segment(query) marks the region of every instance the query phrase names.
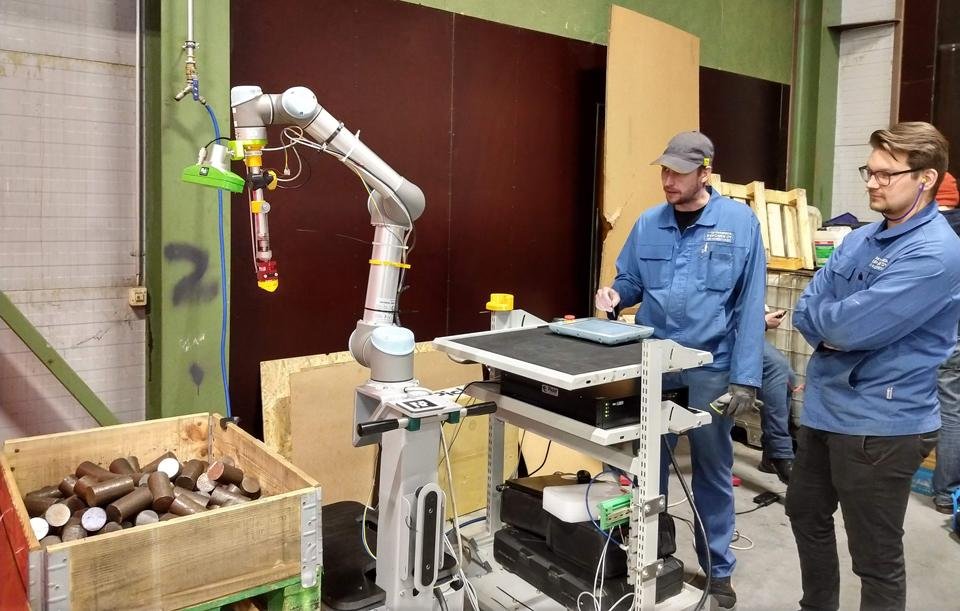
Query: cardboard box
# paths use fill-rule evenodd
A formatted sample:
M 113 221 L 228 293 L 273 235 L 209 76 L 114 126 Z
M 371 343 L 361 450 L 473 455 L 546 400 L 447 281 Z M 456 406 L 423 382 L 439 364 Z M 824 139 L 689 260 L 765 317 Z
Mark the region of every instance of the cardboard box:
M 322 563 L 318 483 L 231 422 L 223 427 L 218 414 L 200 414 L 73 432 L 6 441 L 0 454 L 0 512 L 4 516 L 0 536 L 0 597 L 18 607 L 27 601 L 33 609 L 172 609 L 197 604 L 300 574 L 305 586 L 317 584 Z M 232 457 L 245 472 L 259 477 L 263 496 L 255 501 L 42 548 L 33 534 L 21 496 L 45 485 L 54 485 L 86 459 L 104 466 L 118 456 L 136 456 L 145 463 L 170 450 L 181 460 Z

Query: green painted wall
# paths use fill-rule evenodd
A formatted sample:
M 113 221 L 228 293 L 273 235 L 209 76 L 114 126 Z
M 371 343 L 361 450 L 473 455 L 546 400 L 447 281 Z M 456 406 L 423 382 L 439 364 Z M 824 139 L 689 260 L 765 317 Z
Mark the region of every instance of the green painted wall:
M 794 21 L 794 0 L 619 0 L 616 4 L 658 19 L 698 36 L 701 40 L 701 65 L 709 67 L 783 83 L 791 83 Z M 520 27 L 596 43 L 607 44 L 611 0 L 404 0 L 409 2 Z
M 199 148 L 214 138 L 211 120 L 203 106 L 188 96 L 177 103 L 172 97 L 185 85 L 183 44 L 187 30 L 186 2 L 148 2 L 150 29 L 147 36 L 146 96 L 149 121 L 147 132 L 147 265 L 146 274 L 149 296 L 149 336 L 148 419 L 208 411 L 225 411 L 219 362 L 220 346 L 220 284 L 217 198 L 216 191 L 181 182 L 180 174 L 184 167 L 195 162 Z M 223 134 L 229 135 L 229 92 L 230 4 L 228 0 L 207 0 L 194 3 L 194 37 L 199 44 L 197 60 L 201 91 L 215 111 Z M 229 245 L 229 217 L 227 213 L 225 237 Z

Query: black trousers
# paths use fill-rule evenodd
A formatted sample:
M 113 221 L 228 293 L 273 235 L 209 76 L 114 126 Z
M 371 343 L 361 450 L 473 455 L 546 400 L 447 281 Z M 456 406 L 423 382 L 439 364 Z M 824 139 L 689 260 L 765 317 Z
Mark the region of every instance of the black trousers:
M 906 598 L 906 578 L 902 543 L 904 519 L 912 478 L 922 461 L 936 444 L 939 431 L 917 435 L 880 437 L 847 435 L 823 431 L 802 426 L 797 433 L 798 449 L 787 492 L 786 513 L 790 518 L 799 553 L 803 593 L 800 605 L 803 610 L 839 610 L 839 565 L 833 516 L 839 504 L 843 516 L 854 573 L 861 578 L 861 610 L 904 610 Z

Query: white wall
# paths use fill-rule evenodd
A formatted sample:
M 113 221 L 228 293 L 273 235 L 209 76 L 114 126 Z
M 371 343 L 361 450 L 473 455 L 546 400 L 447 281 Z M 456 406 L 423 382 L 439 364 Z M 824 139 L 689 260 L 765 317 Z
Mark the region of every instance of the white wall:
M 139 250 L 136 126 L 136 2 L 121 0 L 4 0 L 0 6 L 0 291 L 4 292 L 122 421 L 144 419 L 145 375 L 145 324 L 142 314 L 127 305 L 127 287 L 137 285 Z M 94 421 L 1 320 L 0 325 L 0 439 L 97 426 Z
M 857 168 L 864 164 L 871 151 L 868 141 L 869 135 L 877 129 L 889 127 L 891 115 L 895 25 L 876 25 L 865 27 L 856 27 L 842 31 L 840 37 L 835 143 L 831 217 L 846 212 L 852 213 L 862 221 L 880 220 L 880 215 L 870 210 L 864 184 L 857 172 Z M 841 24 L 848 25 L 894 19 L 895 11 L 895 0 L 844 0 L 841 9 Z

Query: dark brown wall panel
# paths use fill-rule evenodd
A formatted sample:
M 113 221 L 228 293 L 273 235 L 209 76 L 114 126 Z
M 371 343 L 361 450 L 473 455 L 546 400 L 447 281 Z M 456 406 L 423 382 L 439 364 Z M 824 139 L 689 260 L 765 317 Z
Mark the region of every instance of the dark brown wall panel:
M 487 316 L 479 314 L 490 292 L 514 293 L 517 306 L 545 318 L 566 314 L 587 315 L 591 245 L 597 108 L 604 96 L 605 48 L 484 21 L 456 18 L 453 112 L 456 133 L 453 142 L 449 316 L 451 331 L 481 330 L 490 326 Z
M 903 32 L 900 83 L 899 112 L 899 121 L 932 121 L 932 104 L 934 92 L 934 69 L 935 65 L 938 0 L 909 0 L 904 3 Z
M 418 223 L 409 290 L 402 296 L 401 309 L 416 311 L 402 317 L 422 341 L 444 332 L 448 242 L 451 43 L 451 14 L 385 0 L 333 0 L 272 3 L 267 11 L 262 3 L 239 0 L 232 3 L 231 83 L 260 85 L 265 92 L 280 92 L 296 84 L 312 88 L 321 104 L 355 133 L 402 175 L 423 188 L 428 206 Z M 310 179 L 298 190 L 276 190 L 267 196 L 273 208 L 269 218 L 275 258 L 279 261 L 280 289 L 273 295 L 257 289 L 252 269 L 246 195 L 233 198 L 230 381 L 235 413 L 247 429 L 257 434 L 261 431 L 259 361 L 344 350 L 350 333 L 362 315 L 373 232 L 365 205 L 366 193 L 355 175 L 332 157 L 302 148 L 310 166 Z M 282 165 L 282 155 L 274 153 L 269 165 Z M 271 145 L 279 144 L 278 130 L 272 130 Z
M 604 47 L 518 29 L 392 0 L 289 1 L 270 5 L 238 0 L 232 3 L 231 82 L 257 85 L 272 93 L 300 84 L 313 89 L 322 105 L 354 131 L 394 168 L 425 191 L 428 209 L 416 224 L 416 246 L 410 257 L 409 289 L 401 297 L 402 321 L 421 342 L 443 334 L 487 328 L 490 320 L 478 314 L 491 291 L 515 291 L 521 307 L 549 316 L 566 312 L 586 314 L 595 104 L 603 98 Z M 279 292 L 271 295 L 256 288 L 252 270 L 245 194 L 233 200 L 230 381 L 234 412 L 255 435 L 261 433 L 259 361 L 345 350 L 348 336 L 362 312 L 372 234 L 363 189 L 355 176 L 332 158 L 306 150 L 311 178 L 301 189 L 269 193 L 271 234 L 281 276 Z M 268 165 L 279 166 L 283 160 L 275 154 Z M 272 130 L 272 145 L 279 143 L 278 130 Z
M 700 129 L 711 138 L 715 145 L 715 169 L 726 182 L 742 184 L 756 180 L 763 180 L 768 188 L 785 189 L 786 151 L 789 105 L 789 86 L 783 84 L 724 71 L 700 67 Z

